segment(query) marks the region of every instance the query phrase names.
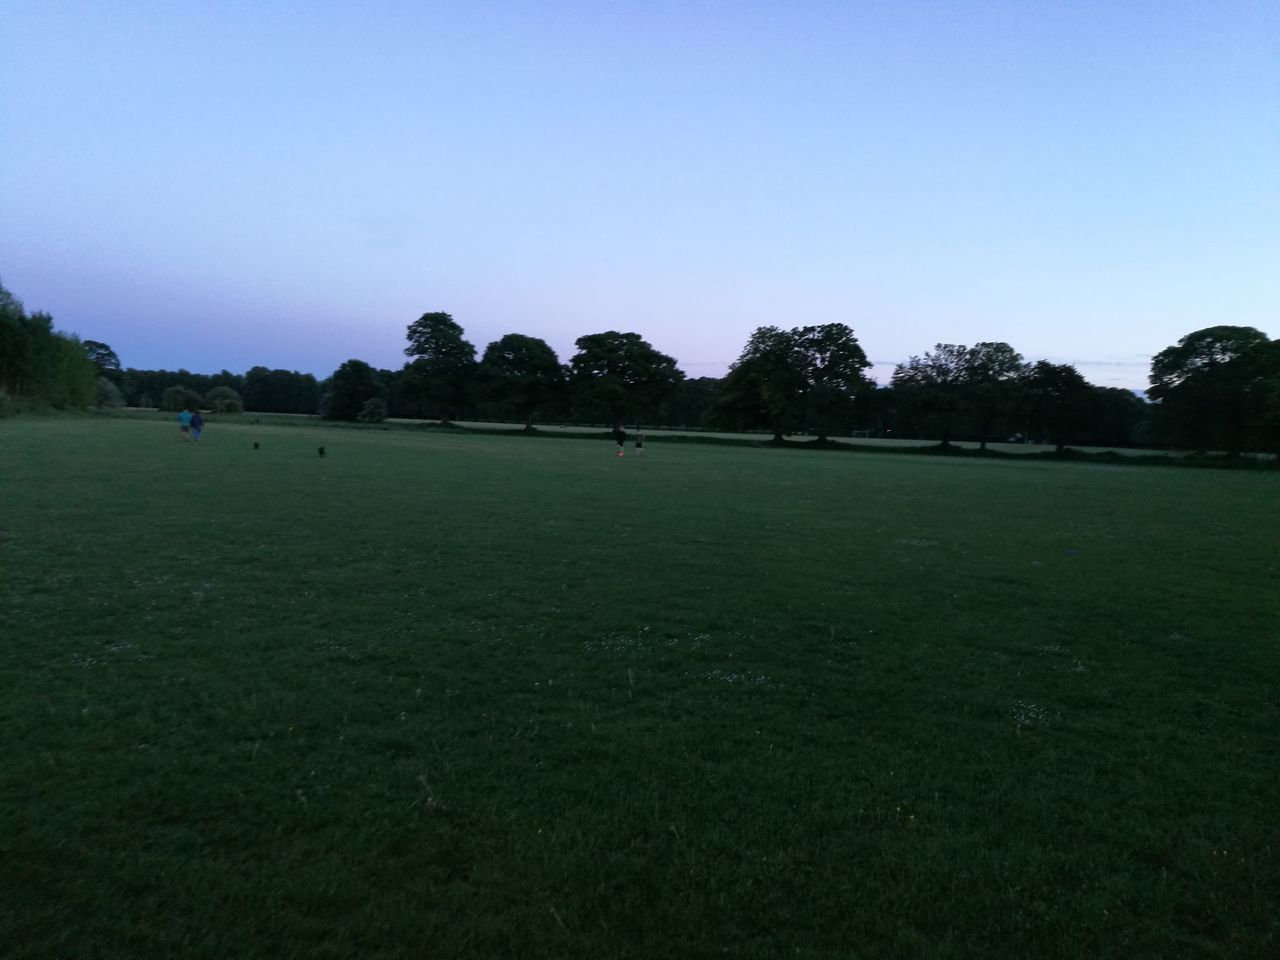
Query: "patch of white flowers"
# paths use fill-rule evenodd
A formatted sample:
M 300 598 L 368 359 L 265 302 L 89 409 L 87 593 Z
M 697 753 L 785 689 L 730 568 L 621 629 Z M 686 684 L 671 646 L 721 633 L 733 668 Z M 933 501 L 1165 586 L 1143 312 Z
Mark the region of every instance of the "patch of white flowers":
M 615 632 L 584 641 L 583 646 L 584 650 L 595 653 L 622 654 L 647 654 L 659 645 L 671 648 L 683 647 L 692 650 L 699 650 L 711 639 L 707 633 L 692 634 L 682 637 L 671 637 L 661 640 L 652 633 L 649 627 L 645 627 L 634 633 Z
M 1046 725 L 1050 719 L 1048 713 L 1041 707 L 1033 703 L 1017 700 L 1012 707 L 1012 717 L 1016 725 L 1021 728 L 1035 726 Z
M 702 679 L 746 686 L 762 686 L 768 684 L 768 678 L 761 674 L 739 673 L 716 668 L 702 675 Z

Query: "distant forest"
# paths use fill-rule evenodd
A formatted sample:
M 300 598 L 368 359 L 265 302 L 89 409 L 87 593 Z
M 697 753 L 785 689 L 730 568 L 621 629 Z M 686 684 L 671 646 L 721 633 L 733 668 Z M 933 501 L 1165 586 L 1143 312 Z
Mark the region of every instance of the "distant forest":
M 398 370 L 379 369 L 352 358 L 322 381 L 310 374 L 256 366 L 244 373 L 125 369 L 109 345 L 55 330 L 48 313 L 27 313 L 22 303 L 0 285 L 0 416 L 27 410 L 138 407 L 177 410 L 189 405 L 221 413 L 262 412 L 317 415 L 325 419 L 378 422 L 390 417 L 411 419 L 573 423 L 768 432 L 774 439 L 803 433 L 819 440 L 855 436 L 978 442 L 1021 440 L 1067 446 L 1159 447 L 1280 453 L 1280 342 L 1251 327 L 1215 326 L 1191 333 L 1153 357 L 1147 401 L 1130 391 L 1091 385 L 1070 365 L 1027 360 L 1008 343 L 940 344 L 897 365 L 888 386 L 878 386 L 865 375 L 870 364 L 854 332 L 844 324 L 758 328 L 724 378 L 689 378 L 637 333 L 609 331 L 581 336 L 567 364 L 541 339 L 513 333 L 489 344 L 480 356 L 449 313 L 428 312 L 407 327 L 406 363 Z

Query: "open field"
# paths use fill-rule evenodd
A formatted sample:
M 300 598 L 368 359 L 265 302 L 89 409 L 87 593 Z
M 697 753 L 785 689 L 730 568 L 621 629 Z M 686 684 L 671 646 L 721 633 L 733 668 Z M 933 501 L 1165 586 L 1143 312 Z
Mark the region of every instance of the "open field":
M 766 431 L 741 433 L 706 429 L 643 427 L 647 440 L 660 442 L 665 439 L 725 440 L 756 444 L 768 443 L 771 435 Z M 258 424 L 266 426 L 326 426 L 340 429 L 354 426 L 347 423 L 324 423 L 315 414 L 251 413 L 240 415 L 211 415 L 215 421 L 219 419 L 235 424 Z M 834 436 L 836 444 L 863 450 L 913 452 L 936 445 L 937 440 Z M 1112 453 L 1141 459 L 1185 457 L 1193 455 L 1194 451 L 1150 448 L 1108 447 L 1073 445 L 1070 450 L 1085 454 Z M 534 425 L 537 432 L 545 436 L 567 436 L 578 437 L 609 434 L 613 428 L 605 425 L 565 424 L 539 422 Z M 1015 456 L 1052 453 L 1057 448 L 1052 444 L 1014 443 L 991 441 L 986 446 L 990 452 Z M 523 424 L 512 421 L 458 421 L 455 426 L 475 432 L 511 433 L 522 430 Z M 126 408 L 113 416 L 156 421 L 172 422 L 174 414 L 149 408 Z M 391 418 L 384 422 L 388 428 L 439 427 L 439 421 Z M 976 441 L 952 441 L 952 447 L 976 452 L 982 445 Z M 1274 455 L 1265 453 L 1243 454 L 1245 459 L 1261 462 L 1274 462 Z M 814 441 L 813 435 L 799 434 L 785 437 L 789 443 L 808 443 Z M 634 425 L 628 425 L 629 443 L 634 440 Z M 356 429 L 367 429 L 363 424 Z
M 142 419 L 0 420 L 0 957 L 17 958 L 258 957 L 1262 957 L 1280 954 L 1280 699 L 1280 479 L 1271 474 L 664 444 L 616 459 L 609 441 L 214 423 L 200 445 L 182 444 L 171 424 Z

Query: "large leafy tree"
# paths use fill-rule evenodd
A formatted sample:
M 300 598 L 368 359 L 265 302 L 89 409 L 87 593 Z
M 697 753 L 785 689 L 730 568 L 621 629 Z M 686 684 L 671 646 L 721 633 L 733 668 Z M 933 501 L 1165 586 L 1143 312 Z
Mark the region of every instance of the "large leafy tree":
M 658 351 L 637 334 L 609 331 L 577 338 L 577 352 L 571 360 L 569 377 L 575 406 L 580 412 L 605 416 L 616 426 L 633 419 L 652 417 L 674 393 L 684 377 L 673 358 Z
M 18 393 L 21 380 L 26 343 L 25 310 L 21 302 L 0 283 L 0 388 L 13 393 Z
M 260 412 L 304 413 L 313 414 L 319 407 L 321 395 L 319 384 L 313 374 L 255 366 L 245 374 L 241 391 L 245 409 Z
M 801 426 L 812 426 L 821 442 L 839 427 L 848 425 L 857 398 L 870 392 L 872 385 L 863 372 L 871 365 L 851 329 L 842 323 L 784 329 L 774 326 L 757 327 L 727 376 L 713 417 L 721 423 L 739 426 L 767 426 L 776 441 Z
M 967 349 L 964 359 L 962 381 L 962 393 L 974 414 L 981 449 L 985 449 L 994 423 L 999 416 L 1011 414 L 1016 405 L 1026 369 L 1023 357 L 1006 342 L 980 342 Z
M 95 392 L 96 371 L 79 339 L 73 335 L 54 331 L 52 317 L 43 311 L 27 314 L 21 302 L 0 284 L 0 389 L 15 395 L 60 408 L 84 408 L 92 404 Z
M 1005 342 L 982 342 L 975 345 L 936 344 L 934 350 L 918 357 L 914 356 L 896 367 L 891 382 L 899 396 L 899 405 L 914 415 L 917 420 L 937 430 L 943 445 L 949 445 L 957 424 L 967 419 L 984 450 L 995 421 L 1000 415 L 1012 413 L 1025 369 L 1022 356 Z
M 1276 466 L 1280 466 L 1280 340 L 1273 341 L 1267 351 L 1272 354 L 1273 371 L 1270 375 L 1259 378 L 1250 386 L 1250 397 L 1256 412 L 1256 434 L 1260 447 L 1269 451 L 1277 456 Z
M 1252 368 L 1250 381 L 1246 389 L 1246 397 L 1251 424 L 1251 436 L 1258 449 L 1267 450 L 1277 455 L 1277 466 L 1280 466 L 1280 338 L 1256 347 L 1249 355 Z
M 942 445 L 949 445 L 957 421 L 962 412 L 967 346 L 951 344 L 937 344 L 932 352 L 910 357 L 904 362 L 897 365 L 891 379 L 898 406 L 918 426 L 915 432 L 936 431 Z
M 775 441 L 780 441 L 784 435 L 796 429 L 801 416 L 799 399 L 802 387 L 794 341 L 789 332 L 775 326 L 765 326 L 754 330 L 739 357 L 730 367 L 713 412 L 713 418 L 719 425 L 742 429 L 765 427 L 771 431 Z
M 675 426 L 699 427 L 706 423 L 723 388 L 724 380 L 720 378 L 708 377 L 697 377 L 683 380 L 673 398 L 668 402 L 665 422 Z
M 1253 402 L 1258 393 L 1256 383 L 1269 379 L 1272 353 L 1267 335 L 1252 327 L 1220 325 L 1195 331 L 1156 354 L 1152 361 L 1149 396 L 1159 404 L 1161 416 L 1172 440 L 1202 449 L 1219 447 L 1230 452 L 1240 452 L 1248 438 Z
M 509 334 L 486 346 L 478 371 L 479 392 L 483 399 L 520 417 L 531 431 L 534 417 L 557 399 L 564 382 L 564 371 L 553 349 L 541 339 L 518 334 Z
M 52 320 L 44 314 L 27 315 L 23 303 L 0 284 L 0 387 L 15 395 L 26 395 L 32 392 L 35 369 L 35 360 L 40 339 L 52 335 Z
M 1228 367 L 1257 348 L 1270 342 L 1266 334 L 1256 328 L 1224 325 L 1198 330 L 1181 338 L 1178 343 L 1159 352 L 1152 360 L 1149 394 L 1161 401 L 1172 390 L 1187 383 L 1202 380 Z
M 402 388 L 407 395 L 417 401 L 426 415 L 435 416 L 446 422 L 457 418 L 463 408 L 469 403 L 476 367 L 474 346 L 464 339 L 464 330 L 447 312 L 428 312 L 407 327 L 408 346 L 404 350 L 406 356 L 413 358 L 404 368 Z
M 1026 371 L 1023 382 L 1025 409 L 1029 427 L 1033 435 L 1047 437 L 1061 453 L 1067 444 L 1073 442 L 1088 428 L 1092 420 L 1095 390 L 1073 366 L 1068 364 L 1055 364 L 1042 360 L 1031 365 Z
M 98 341 L 90 340 L 84 340 L 83 345 L 87 358 L 94 364 L 98 376 L 104 377 L 114 382 L 121 376 L 122 370 L 119 358 L 109 345 Z
M 1087 406 L 1090 412 L 1090 420 L 1083 434 L 1083 442 L 1097 446 L 1125 446 L 1150 443 L 1152 426 L 1150 421 L 1152 405 L 1129 390 L 1121 388 L 1094 386 Z
M 321 418 L 328 420 L 356 420 L 369 399 L 383 397 L 383 387 L 373 367 L 360 360 L 350 359 L 341 365 L 323 385 L 323 394 L 320 407 Z
M 832 323 L 791 330 L 796 358 L 799 362 L 805 412 L 820 441 L 825 441 L 829 433 L 849 423 L 858 397 L 869 392 L 872 385 L 863 372 L 871 365 L 852 330 L 846 324 Z
M 55 407 L 70 409 L 85 409 L 93 404 L 95 392 L 96 370 L 85 356 L 82 343 L 74 334 L 55 332 L 38 345 L 36 372 L 36 396 Z
M 720 424 L 738 429 L 764 427 L 772 431 L 774 442 L 780 442 L 784 435 L 797 429 L 803 415 L 803 398 L 805 387 L 802 355 L 793 332 L 774 326 L 764 326 L 753 331 L 739 358 L 730 366 L 712 417 Z

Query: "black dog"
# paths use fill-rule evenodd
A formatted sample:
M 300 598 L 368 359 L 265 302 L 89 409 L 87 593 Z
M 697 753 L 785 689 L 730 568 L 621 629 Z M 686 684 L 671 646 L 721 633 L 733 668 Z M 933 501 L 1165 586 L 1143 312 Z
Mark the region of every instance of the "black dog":
M 325 447 L 322 446 L 318 448 L 318 455 L 323 458 L 326 454 Z

